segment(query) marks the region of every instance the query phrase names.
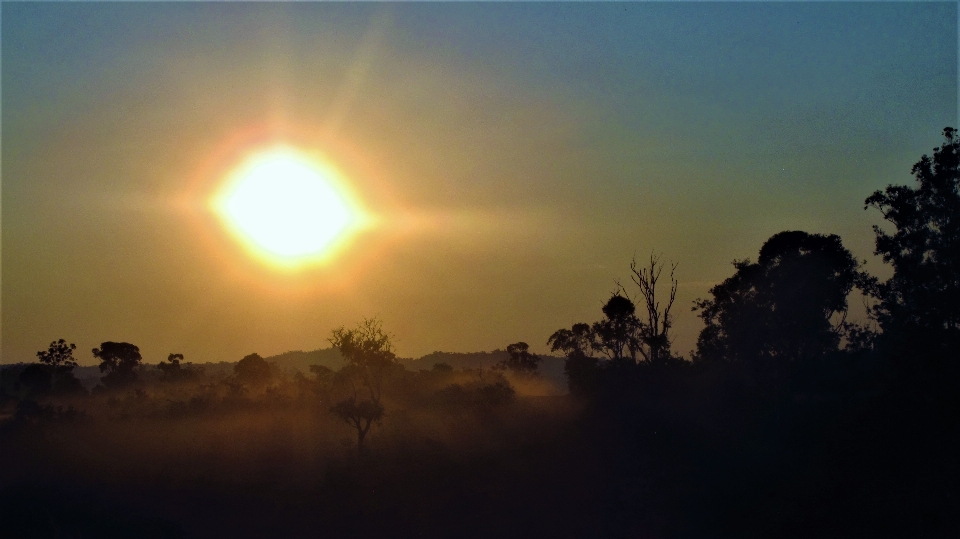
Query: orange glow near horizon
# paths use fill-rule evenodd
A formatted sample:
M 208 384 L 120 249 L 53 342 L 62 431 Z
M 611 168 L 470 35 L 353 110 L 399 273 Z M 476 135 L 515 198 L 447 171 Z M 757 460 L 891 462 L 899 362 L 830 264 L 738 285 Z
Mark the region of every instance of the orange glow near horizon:
M 252 154 L 231 171 L 210 201 L 211 209 L 225 227 L 250 253 L 271 266 L 292 269 L 329 262 L 356 231 L 368 224 L 369 219 L 350 194 L 342 174 L 325 160 L 313 158 L 304 152 L 287 146 L 276 146 Z

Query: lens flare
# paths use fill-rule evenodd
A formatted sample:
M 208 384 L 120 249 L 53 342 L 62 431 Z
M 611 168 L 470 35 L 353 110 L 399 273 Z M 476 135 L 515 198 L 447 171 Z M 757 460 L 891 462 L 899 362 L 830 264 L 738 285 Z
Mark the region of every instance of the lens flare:
M 272 262 L 280 265 L 294 266 L 321 259 L 326 252 L 356 224 L 357 216 L 348 200 L 338 189 L 339 175 L 333 168 L 312 160 L 292 149 L 278 148 L 255 155 L 242 164 L 228 179 L 222 191 L 214 198 L 213 209 L 230 230 L 252 249 Z

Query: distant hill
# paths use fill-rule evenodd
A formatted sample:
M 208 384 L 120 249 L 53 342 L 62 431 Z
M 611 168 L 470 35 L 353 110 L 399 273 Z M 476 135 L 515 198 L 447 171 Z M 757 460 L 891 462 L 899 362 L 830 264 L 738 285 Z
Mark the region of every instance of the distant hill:
M 343 366 L 343 359 L 338 348 L 332 348 L 321 349 L 310 351 L 290 351 L 277 355 L 264 358 L 267 362 L 276 364 L 282 370 L 288 371 L 293 370 L 308 373 L 310 365 L 323 365 L 333 370 L 337 370 Z
M 400 360 L 409 370 L 431 369 L 436 363 L 445 363 L 456 369 L 475 369 L 480 368 L 487 369 L 491 368 L 497 363 L 508 358 L 509 354 L 503 350 L 495 350 L 491 352 L 479 352 L 461 353 L 436 351 L 416 359 L 404 359 Z

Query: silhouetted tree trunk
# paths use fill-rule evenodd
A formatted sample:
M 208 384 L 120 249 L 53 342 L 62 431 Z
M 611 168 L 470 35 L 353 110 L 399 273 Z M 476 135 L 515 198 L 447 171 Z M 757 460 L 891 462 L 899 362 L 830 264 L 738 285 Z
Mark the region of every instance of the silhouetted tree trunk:
M 358 435 L 357 444 L 357 449 L 359 454 L 363 454 L 365 449 L 363 444 L 366 436 L 372 424 L 372 420 L 368 419 L 362 427 L 358 421 L 357 426 Z

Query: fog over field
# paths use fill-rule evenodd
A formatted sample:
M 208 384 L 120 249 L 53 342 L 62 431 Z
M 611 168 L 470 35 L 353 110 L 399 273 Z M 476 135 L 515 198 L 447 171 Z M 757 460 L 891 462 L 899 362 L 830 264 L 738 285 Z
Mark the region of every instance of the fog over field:
M 960 537 L 960 169 L 957 2 L 658 2 L 574 3 L 3 2 L 0 23 L 2 86 L 2 275 L 0 291 L 0 539 L 249 538 L 705 538 Z

